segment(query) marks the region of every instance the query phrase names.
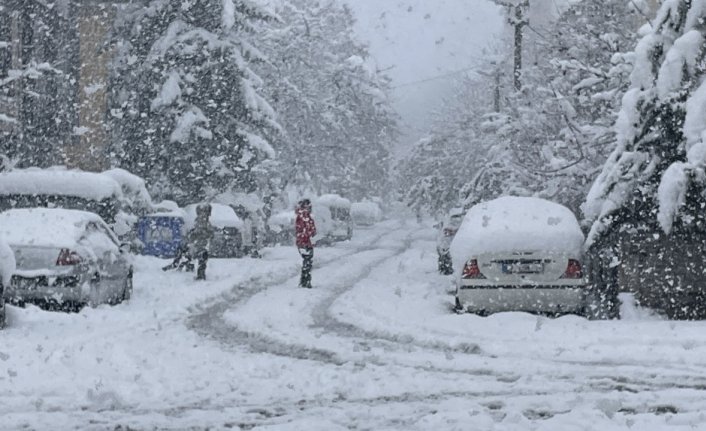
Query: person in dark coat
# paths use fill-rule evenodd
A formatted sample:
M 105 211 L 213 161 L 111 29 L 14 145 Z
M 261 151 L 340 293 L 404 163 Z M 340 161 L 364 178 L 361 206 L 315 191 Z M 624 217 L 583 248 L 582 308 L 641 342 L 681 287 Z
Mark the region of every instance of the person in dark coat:
M 198 260 L 196 280 L 205 280 L 205 275 L 209 252 L 209 248 L 214 236 L 214 232 L 209 220 L 211 213 L 211 204 L 199 204 L 196 209 L 196 217 L 194 227 L 189 233 L 189 244 L 192 256 Z
M 312 239 L 316 234 L 316 228 L 315 223 L 311 215 L 312 206 L 310 200 L 306 199 L 299 202 L 295 211 L 296 217 L 295 225 L 296 235 L 296 245 L 300 254 L 303 258 L 303 262 L 301 276 L 299 286 L 303 288 L 312 288 L 311 281 L 311 273 L 313 266 L 314 249 Z

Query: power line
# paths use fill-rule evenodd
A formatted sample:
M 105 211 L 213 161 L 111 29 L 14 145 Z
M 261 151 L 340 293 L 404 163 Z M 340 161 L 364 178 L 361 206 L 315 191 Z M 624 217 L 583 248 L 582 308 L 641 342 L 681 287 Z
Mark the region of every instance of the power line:
M 477 66 L 470 67 L 454 71 L 439 75 L 438 75 L 423 79 L 404 83 L 391 87 L 392 89 L 396 89 L 420 84 L 437 80 L 447 78 L 461 74 L 470 71 L 477 69 Z

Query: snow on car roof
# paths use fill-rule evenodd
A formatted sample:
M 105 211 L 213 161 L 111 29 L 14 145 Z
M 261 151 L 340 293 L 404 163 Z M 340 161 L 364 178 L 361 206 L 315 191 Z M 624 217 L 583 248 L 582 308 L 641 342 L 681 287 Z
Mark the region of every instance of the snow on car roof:
M 219 228 L 234 227 L 232 228 L 242 229 L 244 225 L 243 221 L 238 217 L 233 208 L 223 204 L 211 203 L 211 214 L 209 218 L 209 221 L 212 226 Z M 187 228 L 191 229 L 194 225 L 196 217 L 196 208 L 199 204 L 192 204 L 185 207 Z
M 45 169 L 29 168 L 0 173 L 0 194 L 7 195 L 13 194 L 30 195 L 43 195 L 74 196 L 97 201 L 113 197 L 122 197 L 121 187 L 115 180 L 103 174 L 58 168 Z
M 451 245 L 450 249 L 456 267 L 462 266 L 465 260 L 481 254 L 520 251 L 538 251 L 542 250 L 573 253 L 579 256 L 584 238 L 574 214 L 564 206 L 538 198 L 524 197 L 502 197 L 497 199 L 475 205 L 467 213 Z
M 341 208 L 346 208 L 351 209 L 351 202 L 347 199 L 340 196 L 336 194 L 324 194 L 316 199 L 316 202 L 321 205 L 330 207 Z
M 73 247 L 84 233 L 85 225 L 90 222 L 96 222 L 103 223 L 101 218 L 96 214 L 84 211 L 53 208 L 29 208 L 27 209 L 13 209 L 0 213 L 0 238 L 4 239 L 9 245 L 31 245 L 61 247 Z
M 143 206 L 147 207 L 152 205 L 152 201 L 146 186 L 144 179 L 126 170 L 118 168 L 114 168 L 103 172 L 102 174 L 106 175 L 115 181 L 120 185 L 123 192 L 126 196 L 129 196 Z

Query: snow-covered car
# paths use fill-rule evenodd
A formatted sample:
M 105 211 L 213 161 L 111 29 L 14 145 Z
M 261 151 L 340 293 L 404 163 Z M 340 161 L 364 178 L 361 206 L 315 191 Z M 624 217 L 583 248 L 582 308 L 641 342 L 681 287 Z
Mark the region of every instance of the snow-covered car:
M 564 206 L 538 198 L 514 197 L 503 197 L 475 205 L 467 213 L 450 247 L 456 278 L 456 309 L 483 314 L 506 311 L 524 311 L 546 313 L 587 313 L 592 305 L 588 294 L 587 283 L 582 266 L 584 236 L 573 213 Z
M 357 226 L 370 226 L 382 220 L 382 211 L 376 202 L 366 201 L 362 202 L 356 202 L 351 204 L 350 214 L 354 224 Z
M 438 270 L 441 274 L 448 275 L 453 274 L 453 266 L 451 256 L 449 252 L 449 247 L 457 232 L 463 220 L 465 212 L 462 208 L 453 208 L 449 213 L 445 220 L 440 224 L 436 242 L 436 248 L 438 256 Z
M 208 220 L 214 229 L 214 237 L 210 245 L 209 252 L 209 257 L 220 258 L 229 258 L 242 257 L 243 255 L 241 232 L 244 226 L 243 221 L 239 218 L 234 209 L 226 205 L 215 203 L 211 203 L 211 214 Z M 193 229 L 196 218 L 196 209 L 199 204 L 191 204 L 184 208 L 186 216 L 185 222 L 186 236 L 188 239 L 188 232 Z
M 112 178 L 103 174 L 73 170 L 68 170 L 62 167 L 55 167 L 47 169 L 31 168 L 14 170 L 0 173 L 0 211 L 17 208 L 53 207 L 86 211 L 97 214 L 111 225 L 115 223 L 121 208 L 124 198 L 120 184 Z
M 15 260 L 13 251 L 5 241 L 0 236 L 0 329 L 4 328 L 6 321 L 5 315 L 6 316 L 4 296 L 3 297 L 4 287 L 9 285 L 13 274 L 15 270 Z
M 352 238 L 353 232 L 353 228 L 351 216 L 351 201 L 336 194 L 326 194 L 317 198 L 313 203 L 312 215 L 317 225 L 317 235 L 315 238 L 318 243 L 324 243 L 348 240 Z
M 32 303 L 65 309 L 76 309 L 86 305 L 95 305 L 105 303 L 114 304 L 130 298 L 132 291 L 132 268 L 130 256 L 109 227 L 97 214 L 75 210 L 40 208 L 8 210 L 0 214 L 0 236 L 13 250 L 16 262 L 16 269 L 3 293 L 4 300 L 17 304 Z

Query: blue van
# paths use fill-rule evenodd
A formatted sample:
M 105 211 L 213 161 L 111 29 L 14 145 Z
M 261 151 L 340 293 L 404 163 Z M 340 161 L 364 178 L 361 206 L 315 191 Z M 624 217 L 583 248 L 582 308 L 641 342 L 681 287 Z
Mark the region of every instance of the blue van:
M 185 222 L 183 216 L 173 215 L 161 215 L 157 214 L 140 217 L 137 224 L 137 235 L 142 244 L 141 254 L 163 258 L 174 258 L 183 241 L 185 241 L 184 228 Z

